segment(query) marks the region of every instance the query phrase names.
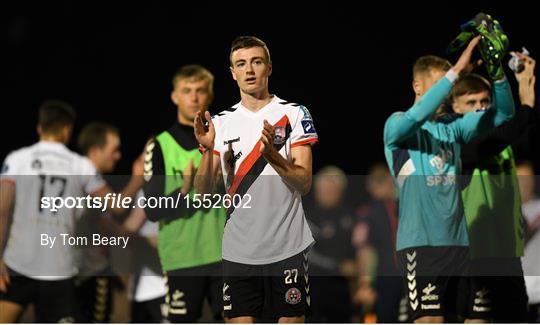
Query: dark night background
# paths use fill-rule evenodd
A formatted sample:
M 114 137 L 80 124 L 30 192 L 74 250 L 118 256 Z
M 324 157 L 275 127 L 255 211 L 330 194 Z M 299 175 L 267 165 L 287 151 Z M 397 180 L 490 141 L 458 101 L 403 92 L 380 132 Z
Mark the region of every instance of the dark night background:
M 105 121 L 118 126 L 122 134 L 123 159 L 117 169 L 118 173 L 130 173 L 132 161 L 139 152 L 148 136 L 169 127 L 176 118 L 176 110 L 169 98 L 171 76 L 180 65 L 195 63 L 203 64 L 215 74 L 215 101 L 211 107 L 214 113 L 231 106 L 240 99 L 237 87 L 228 70 L 228 53 L 231 40 L 241 34 L 257 35 L 268 43 L 274 64 L 269 90 L 282 98 L 307 105 L 313 115 L 320 140 L 315 150 L 314 170 L 328 164 L 336 164 L 351 174 L 364 174 L 372 163 L 384 159 L 382 137 L 383 122 L 394 110 L 410 108 L 414 99 L 411 87 L 411 67 L 416 57 L 427 54 L 445 55 L 445 47 L 459 32 L 459 26 L 481 10 L 498 18 L 510 38 L 510 50 L 519 50 L 525 45 L 537 60 L 540 53 L 538 38 L 538 10 L 508 1 L 497 5 L 488 1 L 463 3 L 434 1 L 429 5 L 418 4 L 399 9 L 389 2 L 347 4 L 325 1 L 297 8 L 272 2 L 225 3 L 199 2 L 154 2 L 150 3 L 57 1 L 23 2 L 2 5 L 2 97 L 1 160 L 10 151 L 37 141 L 35 129 L 38 105 L 45 99 L 54 98 L 69 101 L 79 112 L 75 133 L 88 121 Z M 517 157 L 533 159 L 538 169 L 540 160 L 538 147 L 539 131 L 529 133 L 530 144 L 517 146 Z M 514 77 L 508 74 L 513 86 L 517 89 Z

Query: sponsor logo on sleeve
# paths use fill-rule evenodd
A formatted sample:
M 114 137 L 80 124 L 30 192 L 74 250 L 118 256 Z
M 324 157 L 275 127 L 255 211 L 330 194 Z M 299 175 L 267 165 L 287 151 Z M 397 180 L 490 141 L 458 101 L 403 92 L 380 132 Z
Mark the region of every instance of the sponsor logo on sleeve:
M 301 121 L 303 129 L 305 134 L 315 134 L 316 132 L 315 128 L 312 121 L 310 120 L 303 120 Z
M 41 169 L 43 164 L 42 163 L 39 159 L 36 159 L 32 162 L 31 167 L 33 169 Z

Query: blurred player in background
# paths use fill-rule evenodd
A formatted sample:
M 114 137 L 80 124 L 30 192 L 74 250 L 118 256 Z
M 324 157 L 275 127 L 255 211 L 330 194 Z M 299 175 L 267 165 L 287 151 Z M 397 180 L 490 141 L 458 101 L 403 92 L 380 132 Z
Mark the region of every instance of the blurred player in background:
M 109 322 L 113 311 L 113 289 L 121 284 L 120 280 L 114 273 L 111 267 L 109 257 L 110 251 L 107 246 L 97 246 L 91 245 L 78 247 L 80 252 L 79 261 L 79 272 L 77 278 L 77 295 L 79 307 L 79 316 L 77 320 L 81 322 L 98 323 Z M 92 122 L 82 128 L 77 140 L 79 151 L 90 160 L 100 175 L 112 173 L 121 157 L 121 142 L 119 130 L 111 125 L 99 122 Z M 81 218 L 77 220 L 76 231 L 78 236 L 85 236 L 91 240 L 93 234 L 107 235 L 112 231 L 121 232 L 120 226 L 107 215 L 111 213 L 93 209 L 85 209 Z
M 357 212 L 357 222 L 354 228 L 353 237 L 353 243 L 357 249 L 357 265 L 360 272 L 358 286 L 354 296 L 355 303 L 362 306 L 365 312 L 374 311 L 377 322 L 386 323 L 394 323 L 406 321 L 407 312 L 400 312 L 400 305 L 403 295 L 403 277 L 399 276 L 395 252 L 395 248 L 398 219 L 398 205 L 395 188 L 388 168 L 380 162 L 371 168 L 366 180 L 366 188 L 371 197 L 371 202 L 360 207 Z
M 351 297 L 349 286 L 349 278 L 355 274 L 354 251 L 351 242 L 351 236 L 353 224 L 353 213 L 351 208 L 346 205 L 345 198 L 348 180 L 344 172 L 336 166 L 325 166 L 317 173 L 314 179 L 314 203 L 306 206 L 306 213 L 310 227 L 316 242 L 310 253 L 309 263 L 310 267 L 310 281 L 312 314 L 307 320 L 308 322 L 323 323 L 346 323 L 351 321 L 352 312 Z
M 75 112 L 69 104 L 59 101 L 46 101 L 40 106 L 37 129 L 40 141 L 33 145 L 12 152 L 5 159 L 0 180 L 0 233 L 2 240 L 0 247 L 0 322 L 16 322 L 26 305 L 34 302 L 37 322 L 73 322 L 76 317 L 76 306 L 74 277 L 77 272 L 74 247 L 62 244 L 62 234 L 74 235 L 75 219 L 81 210 L 60 207 L 56 212 L 42 207 L 42 197 L 76 198 L 88 195 L 103 197 L 112 191 L 99 175 L 90 160 L 71 151 L 67 148 L 75 118 Z M 131 198 L 142 185 L 142 178 L 132 177 L 122 194 Z M 134 165 L 134 175 L 142 174 L 142 167 L 138 171 L 138 165 Z M 44 246 L 43 241 L 44 233 L 49 238 Z M 109 206 L 113 212 L 121 210 Z M 56 238 L 55 245 L 51 238 Z
M 166 275 L 167 287 L 166 301 L 168 305 L 168 320 L 173 323 L 187 322 L 194 323 L 200 317 L 205 299 L 209 302 L 215 319 L 222 319 L 222 283 L 221 246 L 223 229 L 225 222 L 225 211 L 219 208 L 203 209 L 187 209 L 185 205 L 179 208 L 170 207 L 145 208 L 148 220 L 159 221 L 158 250 L 162 267 Z M 187 65 L 180 68 L 173 77 L 171 98 L 177 109 L 177 120 L 171 128 L 158 134 L 146 147 L 145 158 L 145 177 L 147 181 L 144 187 L 145 196 L 149 198 L 187 196 L 193 197 L 193 177 L 202 157 L 199 151 L 199 145 L 194 135 L 193 122 L 198 111 L 206 112 L 213 99 L 213 75 L 204 67 L 197 65 Z
M 447 60 L 432 56 L 420 57 L 413 67 L 413 89 L 416 95 L 415 103 L 409 110 L 392 114 L 385 123 L 384 138 L 386 159 L 397 184 L 400 199 L 399 222 L 397 237 L 398 258 L 406 277 L 410 309 L 414 322 L 430 322 L 441 323 L 457 313 L 457 285 L 453 276 L 463 275 L 467 266 L 468 252 L 467 231 L 459 189 L 455 176 L 460 174 L 460 145 L 510 119 L 513 114 L 514 106 L 509 85 L 505 79 L 495 84 L 496 105 L 488 111 L 475 113 L 452 121 L 444 120 L 435 113 L 442 112 L 442 105 L 458 75 L 470 67 L 472 52 L 480 40 L 479 36 L 472 39 L 453 68 Z
M 513 153 L 511 146 L 531 127 L 535 124 L 534 99 L 534 84 L 529 81 L 533 77 L 534 61 L 528 57 L 523 57 L 525 61 L 525 69 L 516 75 L 519 85 L 521 106 L 517 108 L 515 117 L 505 124 L 482 135 L 463 145 L 461 157 L 464 175 L 471 175 L 464 178 L 463 201 L 469 236 L 471 259 L 470 272 L 471 276 L 462 291 L 466 292 L 468 302 L 463 306 L 465 317 L 479 321 L 514 322 L 525 322 L 527 318 L 527 297 L 520 258 L 523 254 L 524 240 L 524 222 L 521 210 L 521 203 Z M 455 113 L 462 116 L 490 108 L 492 101 L 491 86 L 487 80 L 476 74 L 469 74 L 461 77 L 455 85 L 449 97 L 449 104 Z

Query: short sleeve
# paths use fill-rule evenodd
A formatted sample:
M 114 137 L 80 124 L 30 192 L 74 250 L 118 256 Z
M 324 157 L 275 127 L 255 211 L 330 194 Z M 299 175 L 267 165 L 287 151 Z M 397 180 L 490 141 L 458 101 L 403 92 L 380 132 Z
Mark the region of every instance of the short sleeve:
M 292 126 L 291 137 L 291 147 L 300 146 L 309 144 L 313 144 L 318 142 L 318 137 L 312 117 L 308 109 L 304 106 L 300 105 L 297 112 L 296 117 Z
M 102 188 L 107 184 L 101 175 L 97 173 L 97 171 L 91 162 L 87 158 L 83 157 L 81 161 L 81 170 L 80 175 L 83 189 L 85 193 L 90 194 L 95 192 Z
M 16 182 L 17 171 L 16 168 L 15 156 L 11 153 L 5 158 L 0 171 L 0 180 L 6 180 L 14 182 Z

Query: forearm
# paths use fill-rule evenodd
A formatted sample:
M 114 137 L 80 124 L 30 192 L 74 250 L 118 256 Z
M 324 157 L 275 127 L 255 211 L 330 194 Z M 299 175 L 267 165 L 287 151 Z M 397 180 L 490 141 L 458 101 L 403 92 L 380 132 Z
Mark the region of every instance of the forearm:
M 128 236 L 132 234 L 132 232 L 127 230 L 126 228 L 119 224 L 107 215 L 100 215 L 98 221 L 99 229 L 101 233 L 101 234 L 105 234 L 108 236 Z
M 457 75 L 453 70 L 449 70 L 445 77 L 440 80 L 430 89 L 410 108 L 404 113 L 394 113 L 388 120 L 384 128 L 384 140 L 386 145 L 398 144 L 414 134 L 437 110 L 445 99 L 452 87 L 453 82 L 457 79 Z
M 137 207 L 131 211 L 129 215 L 124 221 L 122 225 L 126 230 L 127 231 L 133 233 L 137 233 L 142 227 L 146 221 L 147 220 L 146 215 L 146 214 L 143 208 L 139 207 Z
M 268 162 L 276 171 L 287 184 L 292 187 L 302 195 L 304 195 L 308 193 L 311 187 L 312 179 L 312 174 L 311 169 L 300 166 L 288 161 L 276 151 L 271 151 L 270 153 L 264 156 L 264 157 Z
M 533 114 L 533 110 L 527 106 L 521 106 L 516 109 L 516 114 L 511 120 L 481 136 L 474 139 L 462 147 L 462 153 L 461 157 L 464 164 L 473 163 L 484 160 L 488 157 L 498 154 L 508 146 L 514 143 L 531 127 L 536 123 Z
M 156 236 L 149 236 L 151 237 L 146 237 L 146 239 L 151 247 L 153 247 L 153 248 L 157 249 L 158 243 L 158 237 Z
M 494 104 L 492 108 L 496 110 L 496 114 L 494 120 L 495 126 L 499 126 L 513 117 L 515 113 L 515 106 L 510 85 L 506 78 L 494 82 Z
M 366 245 L 358 250 L 357 255 L 358 266 L 359 272 L 359 285 L 367 285 L 371 286 L 373 282 L 373 274 L 375 274 L 376 260 L 376 253 L 372 246 Z
M 114 200 L 109 199 L 110 195 L 111 196 L 117 195 L 109 185 L 106 184 L 98 190 L 91 193 L 90 195 L 94 197 L 98 197 L 104 199 L 106 209 L 110 212 L 118 216 L 123 214 L 129 208 L 123 208 L 124 204 L 118 204 L 118 202 Z M 118 197 L 121 198 L 122 202 L 128 197 L 130 198 L 130 202 L 135 202 L 134 197 L 135 198 L 138 191 L 143 185 L 143 181 L 142 176 L 132 176 L 129 182 L 119 194 Z
M 7 243 L 7 239 L 9 232 L 9 214 L 5 213 L 5 211 L 0 211 L 0 260 L 3 259 L 3 255 L 5 247 Z
M 457 75 L 453 70 L 449 70 L 445 76 L 434 84 L 433 87 L 428 90 L 405 114 L 409 119 L 421 125 L 429 119 L 437 110 L 443 102 L 452 88 L 453 82 L 457 79 Z
M 10 228 L 14 202 L 15 198 L 14 189 L 14 185 L 10 183 L 2 181 L 0 184 L 0 260 L 3 259 L 3 255 L 5 247 L 7 243 Z
M 133 175 L 127 185 L 122 189 L 121 193 L 122 197 L 126 197 L 135 198 L 139 190 L 143 187 L 144 183 L 142 176 L 139 176 Z
M 535 94 L 534 87 L 532 87 L 528 85 L 524 82 L 520 82 L 519 85 L 519 93 L 520 101 L 521 105 L 526 105 L 530 107 L 534 107 L 535 103 Z
M 194 179 L 195 192 L 199 194 L 211 194 L 214 187 L 215 177 L 214 173 L 213 156 L 214 155 L 213 150 L 208 150 L 208 149 L 204 151 L 202 159 L 198 168 L 197 173 Z
M 493 146 L 492 152 L 481 150 L 481 154 L 497 154 L 507 146 L 515 143 L 526 132 L 535 125 L 534 111 L 531 107 L 523 105 L 516 108 L 514 117 L 509 121 L 492 131 L 486 139 L 487 147 Z M 494 147 L 498 142 L 499 148 Z

